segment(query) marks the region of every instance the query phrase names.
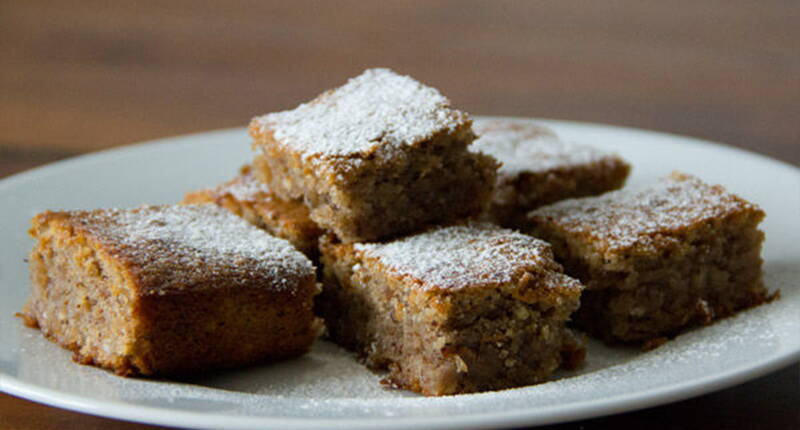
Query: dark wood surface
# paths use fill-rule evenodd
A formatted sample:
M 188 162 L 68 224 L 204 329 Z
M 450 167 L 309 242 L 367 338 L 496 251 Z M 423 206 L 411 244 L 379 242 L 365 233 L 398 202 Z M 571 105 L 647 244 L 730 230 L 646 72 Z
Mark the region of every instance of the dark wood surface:
M 534 116 L 625 125 L 696 136 L 740 147 L 798 165 L 800 154 L 800 2 L 743 0 L 646 2 L 636 0 L 590 1 L 484 2 L 455 1 L 307 2 L 230 1 L 226 2 L 172 1 L 105 2 L 93 1 L 23 1 L 0 3 L 0 177 L 73 155 L 159 137 L 246 124 L 256 114 L 292 107 L 368 67 L 387 66 L 440 88 L 459 107 L 475 114 Z M 800 365 L 794 365 L 755 381 L 691 400 L 637 412 L 558 426 L 579 429 L 674 428 L 787 429 L 800 427 Z M 64 411 L 0 394 L 0 429 L 142 429 L 150 427 Z

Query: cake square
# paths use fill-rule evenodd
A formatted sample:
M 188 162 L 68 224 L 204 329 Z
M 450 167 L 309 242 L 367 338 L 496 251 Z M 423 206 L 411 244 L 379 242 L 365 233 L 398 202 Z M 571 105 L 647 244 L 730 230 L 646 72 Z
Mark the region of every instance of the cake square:
M 311 219 L 324 229 L 331 230 L 344 242 L 371 241 L 414 232 L 428 225 L 455 220 L 480 213 L 488 203 L 495 179 L 497 164 L 490 156 L 469 152 L 467 148 L 474 138 L 469 117 L 466 113 L 451 108 L 450 101 L 434 89 L 386 69 L 370 69 L 340 87 L 324 93 L 315 99 L 292 110 L 269 114 L 253 119 L 249 129 L 256 152 L 253 163 L 256 174 L 277 195 L 285 200 L 302 199 L 309 208 Z
M 212 205 L 194 205 L 65 212 L 45 212 L 33 217 L 31 234 L 37 242 L 30 255 L 32 293 L 21 314 L 27 325 L 39 328 L 45 336 L 74 352 L 73 360 L 110 369 L 121 375 L 170 375 L 241 366 L 300 355 L 305 352 L 321 330 L 321 322 L 313 316 L 313 298 L 318 293 L 313 266 L 308 259 L 284 240 L 275 238 L 225 210 Z
M 583 340 L 565 326 L 570 315 L 578 306 L 582 287 L 579 282 L 563 274 L 561 266 L 554 261 L 548 244 L 526 235 L 489 224 L 473 222 L 469 224 L 441 227 L 386 243 L 337 244 L 331 236 L 323 236 L 321 246 L 324 269 L 324 287 L 317 301 L 317 312 L 325 319 L 330 337 L 339 344 L 358 353 L 370 368 L 390 370 L 385 383 L 431 396 L 487 391 L 528 385 L 544 381 L 559 367 L 574 368 L 582 362 L 585 352 Z
M 215 187 L 187 193 L 182 204 L 215 204 L 232 212 L 258 227 L 265 230 L 275 236 L 289 241 L 289 242 L 313 261 L 318 258 L 318 240 L 323 231 L 309 218 L 309 209 L 299 200 L 285 200 L 272 193 L 268 186 L 255 177 L 250 166 L 245 164 L 240 170 L 239 175 L 229 181 Z
M 475 119 L 474 130 L 478 136 L 471 149 L 491 155 L 502 163 L 498 171 L 497 182 L 488 214 L 490 219 L 505 227 L 521 228 L 525 223 L 527 213 L 539 207 L 564 199 L 596 195 L 623 187 L 630 170 L 630 165 L 618 155 L 588 146 L 562 140 L 550 129 L 524 120 L 492 119 Z
M 710 322 L 764 302 L 771 297 L 762 283 L 762 260 L 760 255 L 764 234 L 757 228 L 765 213 L 755 205 L 727 192 L 720 186 L 707 184 L 692 176 L 676 172 L 643 189 L 617 191 L 601 196 L 563 201 L 531 212 L 528 232 L 551 243 L 556 257 L 564 266 L 567 273 L 581 280 L 586 287 L 575 319 L 579 326 L 594 335 L 613 342 L 659 342 L 693 326 Z

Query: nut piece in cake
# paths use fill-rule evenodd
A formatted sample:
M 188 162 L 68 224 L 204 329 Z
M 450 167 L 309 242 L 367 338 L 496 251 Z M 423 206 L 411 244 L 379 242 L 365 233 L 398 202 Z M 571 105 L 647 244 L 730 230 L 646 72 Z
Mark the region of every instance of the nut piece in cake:
M 423 85 L 409 77 L 398 75 L 388 69 L 370 69 L 340 87 L 321 94 L 315 99 L 292 110 L 269 114 L 254 119 L 249 126 L 257 154 L 254 159 L 254 172 L 277 195 L 286 200 L 302 199 L 309 208 L 311 219 L 323 228 L 333 231 L 343 242 L 370 241 L 420 230 L 426 225 L 451 221 L 480 213 L 488 203 L 495 180 L 497 164 L 490 156 L 469 152 L 467 148 L 474 138 L 468 114 L 450 107 L 450 102 L 435 89 Z
M 726 191 L 720 186 L 708 185 L 689 175 L 675 173 L 646 188 L 617 191 L 602 196 L 562 201 L 529 213 L 529 232 L 551 243 L 557 259 L 564 264 L 567 273 L 581 280 L 586 286 L 576 318 L 578 324 L 587 331 L 608 341 L 637 342 L 658 342 L 659 338 L 672 336 L 690 327 L 707 323 L 768 300 L 770 296 L 762 283 L 762 261 L 760 255 L 764 234 L 756 228 L 765 215 L 760 208 Z
M 470 149 L 491 155 L 503 164 L 498 171 L 497 182 L 489 213 L 492 220 L 506 227 L 520 228 L 525 225 L 525 215 L 532 210 L 563 199 L 596 195 L 623 187 L 631 166 L 617 155 L 586 146 L 561 140 L 549 129 L 524 120 L 476 119 L 474 129 L 478 137 Z
M 212 203 L 224 208 L 243 218 L 252 224 L 267 231 L 275 236 L 287 240 L 299 250 L 314 261 L 318 255 L 318 239 L 323 231 L 310 219 L 308 208 L 300 201 L 282 199 L 270 191 L 269 187 L 254 176 L 250 167 L 246 165 L 242 167 L 238 176 L 231 180 L 216 187 L 188 193 L 181 204 L 197 204 Z
M 484 223 L 471 223 L 434 229 L 387 243 L 351 244 L 335 243 L 330 236 L 323 236 L 321 244 L 325 283 L 317 302 L 318 312 L 326 321 L 330 337 L 339 344 L 358 353 L 370 368 L 390 370 L 386 381 L 395 386 L 431 396 L 486 391 L 529 385 L 544 381 L 559 367 L 572 368 L 582 363 L 585 351 L 582 339 L 564 325 L 578 305 L 582 287 L 579 282 L 563 274 L 561 266 L 554 261 L 548 244 L 523 234 Z
M 227 211 L 212 205 L 193 205 L 67 212 L 45 212 L 33 218 L 31 233 L 37 243 L 30 255 L 32 294 L 21 315 L 29 326 L 38 327 L 46 337 L 73 351 L 76 362 L 109 368 L 121 375 L 166 375 L 240 366 L 300 355 L 307 350 L 320 331 L 320 321 L 313 316 L 313 299 L 317 292 L 314 268 L 308 259 L 284 240 L 275 238 Z

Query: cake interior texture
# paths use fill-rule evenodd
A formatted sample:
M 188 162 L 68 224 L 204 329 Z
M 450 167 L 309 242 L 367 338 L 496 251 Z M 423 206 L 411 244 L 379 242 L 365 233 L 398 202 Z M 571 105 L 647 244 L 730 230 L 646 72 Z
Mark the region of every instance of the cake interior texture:
M 517 229 L 525 227 L 527 213 L 535 209 L 564 199 L 596 195 L 621 188 L 625 183 L 632 167 L 618 155 L 590 146 L 562 140 L 550 129 L 526 120 L 494 119 L 475 119 L 474 128 L 478 136 L 470 149 L 491 155 L 501 163 L 494 192 L 488 214 L 493 221 L 503 226 Z
M 447 223 L 482 212 L 488 203 L 495 178 L 496 163 L 491 157 L 466 151 L 472 133 L 467 126 L 454 134 L 439 135 L 404 150 L 401 156 L 381 157 L 354 157 L 337 161 L 327 169 L 310 173 L 298 155 L 272 146 L 263 148 L 264 152 L 255 158 L 254 164 L 266 183 L 292 183 L 287 188 L 302 190 L 300 197 L 310 209 L 310 218 L 319 225 L 334 232 L 341 240 L 349 242 L 383 239 L 414 232 L 435 223 Z
M 431 396 L 487 391 L 528 385 L 544 381 L 559 367 L 574 368 L 582 362 L 585 352 L 582 338 L 566 327 L 566 321 L 578 306 L 581 284 L 563 274 L 559 265 L 552 260 L 545 243 L 523 235 L 485 225 L 481 227 L 450 227 L 385 244 L 339 244 L 323 239 L 325 283 L 316 308 L 326 321 L 330 337 L 340 345 L 357 352 L 366 365 L 374 369 L 389 369 L 385 383 Z M 416 261 L 415 253 L 434 244 L 431 255 L 423 252 L 417 256 L 430 262 L 421 271 L 406 270 L 403 263 Z M 451 244 L 436 248 L 435 243 L 441 240 Z M 492 272 L 491 261 L 495 261 L 498 271 Z M 463 261 L 446 261 L 459 255 Z
M 184 207 L 148 207 L 130 211 L 46 212 L 35 217 L 31 233 L 37 242 L 30 255 L 32 293 L 21 314 L 27 325 L 40 329 L 45 336 L 72 351 L 74 360 L 107 368 L 121 375 L 168 375 L 192 373 L 211 369 L 236 367 L 300 355 L 306 351 L 320 331 L 320 322 L 313 316 L 313 297 L 318 292 L 311 263 L 284 241 L 270 237 L 231 214 L 213 207 L 188 206 Z M 239 252 L 234 248 L 212 251 L 206 248 L 209 237 L 224 232 L 237 239 L 255 233 L 255 244 L 243 245 L 273 261 L 257 262 L 249 252 Z M 221 247 L 232 243 L 229 237 Z
M 434 89 L 384 69 L 371 70 L 293 110 L 270 114 L 254 119 L 250 126 L 256 152 L 254 167 L 257 175 L 284 199 L 302 199 L 309 208 L 311 219 L 324 228 L 332 231 L 344 242 L 371 241 L 411 233 L 433 224 L 444 223 L 477 214 L 487 205 L 495 182 L 497 163 L 491 156 L 469 152 L 467 148 L 474 138 L 469 117 L 465 113 L 451 108 L 449 100 Z
M 531 214 L 533 234 L 550 242 L 559 261 L 564 264 L 566 272 L 582 281 L 586 286 L 575 320 L 583 330 L 611 342 L 647 342 L 673 336 L 691 327 L 708 323 L 762 303 L 773 297 L 763 285 L 761 250 L 764 234 L 757 228 L 764 215 L 762 210 L 717 186 L 710 186 L 689 175 L 677 173 L 644 190 L 618 192 L 599 197 L 567 201 L 535 211 Z

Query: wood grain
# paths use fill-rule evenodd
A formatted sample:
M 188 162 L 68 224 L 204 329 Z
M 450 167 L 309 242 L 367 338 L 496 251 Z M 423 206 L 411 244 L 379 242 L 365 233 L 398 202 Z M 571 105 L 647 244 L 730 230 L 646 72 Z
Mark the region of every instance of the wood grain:
M 369 67 L 383 64 L 440 88 L 459 106 L 473 113 L 549 117 L 635 126 L 708 138 L 751 149 L 800 164 L 797 120 L 800 116 L 800 55 L 796 55 L 800 36 L 800 3 L 794 0 L 759 2 L 736 0 L 694 2 L 685 0 L 669 2 L 615 1 L 505 2 L 283 2 L 241 1 L 199 5 L 194 1 L 144 1 L 110 5 L 105 1 L 17 2 L 0 5 L 0 52 L 4 65 L 0 70 L 0 143 L 91 150 L 186 132 L 244 125 L 255 114 L 291 107 Z
M 369 67 L 388 66 L 440 88 L 458 106 L 475 114 L 547 117 L 633 126 L 694 136 L 722 142 L 800 165 L 800 4 L 797 0 L 615 1 L 344 1 L 162 1 L 110 2 L 97 0 L 29 1 L 0 2 L 0 177 L 81 153 L 170 135 L 245 125 L 253 115 L 291 107 Z M 675 429 L 679 428 L 784 429 L 800 427 L 800 364 L 755 381 L 691 400 L 643 411 L 552 427 L 559 429 Z M 0 429 L 29 430 L 60 429 L 135 429 L 156 428 L 64 411 L 0 394 Z

